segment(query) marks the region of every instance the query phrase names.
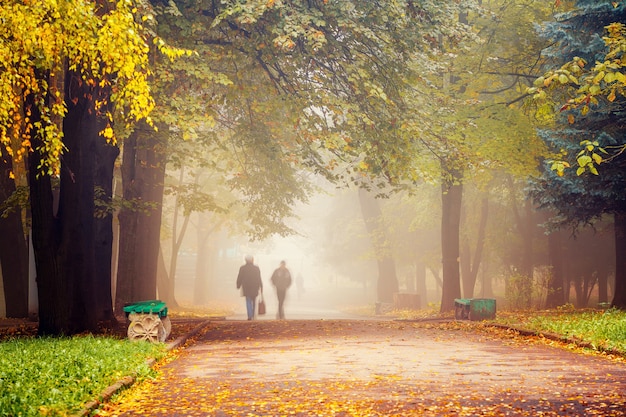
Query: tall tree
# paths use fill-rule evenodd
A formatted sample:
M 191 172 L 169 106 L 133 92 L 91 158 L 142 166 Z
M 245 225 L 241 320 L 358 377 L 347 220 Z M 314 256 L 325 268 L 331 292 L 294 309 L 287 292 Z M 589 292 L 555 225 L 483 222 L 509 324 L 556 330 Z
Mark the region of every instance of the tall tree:
M 579 0 L 574 10 L 562 14 L 556 22 L 544 25 L 542 33 L 555 41 L 555 45 L 544 53 L 552 59 L 554 69 L 536 80 L 534 88 L 529 91 L 542 104 L 537 108 L 540 114 L 561 110 L 555 128 L 543 130 L 542 137 L 557 153 L 564 150 L 567 156 L 549 161 L 543 176 L 535 182 L 535 196 L 540 202 L 558 213 L 557 224 L 575 226 L 590 222 L 605 214 L 612 214 L 615 220 L 616 280 L 612 306 L 626 309 L 626 267 L 623 262 L 625 226 L 623 219 L 626 208 L 624 169 L 626 162 L 621 151 L 624 147 L 624 131 L 623 108 L 626 99 L 620 91 L 624 81 L 620 59 L 623 54 L 624 26 L 613 22 L 623 22 L 626 15 L 626 5 L 621 2 Z M 612 163 L 604 164 L 600 176 L 597 167 L 605 160 L 605 148 L 620 150 L 609 157 Z M 593 61 L 597 64 L 587 70 L 585 64 Z M 567 166 L 577 166 L 577 171 L 563 169 Z M 578 176 L 586 171 L 596 175 Z
M 39 299 L 39 334 L 67 334 L 94 329 L 97 318 L 109 315 L 112 310 L 105 299 L 96 299 L 96 280 L 108 280 L 104 286 L 110 288 L 110 275 L 99 276 L 95 270 L 103 264 L 96 264 L 95 219 L 95 186 L 107 178 L 95 170 L 104 164 L 104 158 L 96 159 L 97 142 L 114 141 L 111 124 L 116 115 L 124 123 L 146 116 L 152 105 L 145 77 L 147 71 L 146 46 L 142 28 L 135 23 L 132 6 L 125 2 L 91 1 L 68 2 L 42 1 L 35 5 L 18 1 L 5 2 L 0 10 L 0 30 L 6 40 L 0 48 L 1 61 L 0 84 L 3 94 L 0 104 L 0 138 L 4 151 L 18 162 L 28 154 L 32 231 Z M 20 148 L 16 150 L 10 147 L 15 132 L 26 132 L 19 137 Z M 53 196 L 53 184 L 58 191 L 58 207 Z M 15 126 L 16 119 L 23 123 L 23 127 Z M 112 171 L 113 163 L 109 161 L 108 170 Z M 25 114 L 22 120 L 14 116 Z

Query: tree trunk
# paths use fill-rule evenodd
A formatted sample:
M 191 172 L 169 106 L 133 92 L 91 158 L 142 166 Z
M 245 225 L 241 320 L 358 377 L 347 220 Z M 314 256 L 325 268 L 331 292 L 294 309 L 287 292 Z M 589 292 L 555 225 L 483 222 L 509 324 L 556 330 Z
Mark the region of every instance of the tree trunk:
M 195 305 L 204 305 L 208 303 L 209 281 L 210 276 L 209 271 L 210 264 L 209 259 L 211 256 L 211 245 L 209 244 L 211 232 L 205 229 L 206 226 L 207 216 L 203 217 L 204 213 L 198 212 L 199 224 L 203 226 L 197 228 L 197 253 L 195 265 L 194 298 L 193 300 Z
M 521 214 L 518 208 L 518 202 L 516 188 L 515 184 L 510 174 L 507 178 L 510 189 L 512 211 L 514 215 L 516 227 L 519 235 L 522 239 L 522 255 L 517 266 L 517 276 L 525 281 L 520 289 L 521 294 L 516 294 L 516 298 L 519 300 L 523 307 L 530 307 L 532 295 L 532 284 L 534 266 L 533 251 L 533 238 L 535 225 L 533 219 L 533 209 L 530 200 L 525 199 L 523 205 L 524 215 Z
M 377 200 L 371 196 L 367 190 L 359 189 L 359 198 L 361 210 L 370 239 L 376 253 L 379 276 L 378 278 L 377 293 L 378 301 L 390 303 L 393 302 L 393 295 L 398 292 L 398 281 L 396 272 L 395 263 L 388 247 L 385 228 L 383 221 L 382 212 Z
M 219 242 L 217 242 L 216 235 L 224 222 L 224 217 L 216 221 L 214 217 L 209 215 L 205 212 L 198 212 L 199 222 L 202 226 L 197 228 L 197 253 L 195 267 L 194 296 L 194 304 L 199 305 L 205 305 L 210 301 L 209 293 L 215 289 L 212 284 L 214 281 L 214 267 L 216 260 L 216 250 L 219 246 Z
M 425 308 L 428 303 L 428 297 L 426 283 L 426 264 L 421 260 L 417 260 L 415 263 L 415 271 L 416 289 L 416 293 L 419 295 L 421 308 Z
M 533 238 L 536 225 L 534 221 L 533 211 L 530 200 L 526 200 L 524 204 L 525 215 L 520 220 L 518 224 L 518 229 L 523 239 L 523 246 L 522 257 L 520 267 L 520 273 L 525 276 L 531 278 L 533 277 L 534 262 L 533 255 Z
M 86 331 L 97 331 L 97 320 L 104 315 L 102 309 L 107 307 L 98 303 L 96 295 L 96 284 L 98 276 L 96 260 L 96 214 L 95 205 L 96 167 L 100 161 L 96 157 L 98 149 L 97 142 L 106 140 L 99 134 L 105 124 L 95 107 L 94 101 L 101 98 L 97 88 L 92 88 L 82 81 L 78 73 L 68 72 L 65 82 L 65 91 L 68 110 L 63 122 L 64 142 L 67 150 L 64 156 L 60 179 L 59 209 L 56 216 L 60 221 L 60 241 L 58 254 L 60 271 L 67 279 L 70 302 L 70 322 L 71 334 Z M 107 289 L 110 293 L 110 264 L 102 272 Z M 112 179 L 113 162 L 98 167 L 108 172 L 108 178 Z M 109 246 L 113 240 L 108 240 Z
M 614 294 L 612 302 L 612 306 L 621 309 L 626 309 L 626 225 L 626 213 L 615 213 L 615 259 L 616 263 L 615 274 L 615 283 Z
M 471 253 L 468 242 L 464 255 L 464 259 L 460 259 L 465 265 L 462 276 L 463 290 L 463 296 L 466 298 L 473 298 L 474 294 L 478 271 L 481 264 L 486 234 L 486 230 L 488 215 L 488 209 L 489 205 L 488 198 L 484 197 L 481 203 L 481 215 L 479 225 L 475 252 L 472 260 Z
M 563 253 L 562 232 L 558 231 L 554 231 L 548 235 L 549 255 L 550 263 L 552 267 L 547 291 L 546 304 L 546 308 L 554 308 L 564 304 L 565 303 L 564 286 Z
M 608 280 L 610 275 L 609 271 L 605 268 L 600 268 L 600 271 L 598 273 L 598 303 L 608 303 Z
M 22 207 L 14 207 L 6 217 L 0 216 L 0 262 L 5 300 L 6 316 L 13 318 L 22 318 L 28 316 L 28 297 L 29 281 L 28 258 L 29 249 L 22 222 Z M 0 203 L 6 201 L 16 190 L 15 181 L 8 176 L 12 171 L 12 159 L 0 154 Z
M 37 287 L 39 302 L 39 320 L 38 335 L 47 335 L 69 334 L 70 305 L 67 278 L 60 270 L 57 256 L 60 238 L 56 231 L 61 220 L 55 217 L 54 208 L 54 202 L 51 179 L 49 175 L 39 172 L 38 166 L 42 157 L 38 150 L 43 144 L 38 138 L 38 132 L 34 129 L 32 133 L 32 143 L 33 151 L 28 157 L 29 169 L 28 175 L 32 224 L 31 231 L 35 262 Z M 26 108 L 30 109 L 33 124 L 41 119 L 38 110 L 30 97 L 26 103 Z
M 39 335 L 69 335 L 86 331 L 97 332 L 97 322 L 104 306 L 96 302 L 96 281 L 97 277 L 96 250 L 95 204 L 94 197 L 97 143 L 104 140 L 99 134 L 103 122 L 95 109 L 93 100 L 100 99 L 98 88 L 91 88 L 74 72 L 68 72 L 65 76 L 65 94 L 68 111 L 63 123 L 64 143 L 67 149 L 63 157 L 59 187 L 58 209 L 55 213 L 51 178 L 37 169 L 41 156 L 35 151 L 29 159 L 29 174 L 32 217 L 33 221 L 32 236 L 37 277 L 39 306 Z M 35 150 L 39 145 L 37 135 L 33 133 Z M 36 120 L 36 108 L 31 107 Z M 110 268 L 102 272 L 110 274 Z M 114 164 L 109 163 L 111 171 Z
M 189 222 L 191 214 L 187 213 L 184 217 L 180 233 L 178 231 L 178 226 L 179 208 L 180 202 L 178 196 L 175 200 L 172 224 L 172 240 L 169 273 L 165 275 L 167 286 L 167 294 L 168 300 L 164 300 L 175 307 L 179 305 L 178 304 L 175 298 L 175 288 L 178 258 L 179 252 L 183 242 Z M 179 171 L 179 177 L 178 186 L 182 186 L 184 177 L 184 165 Z
M 459 268 L 460 252 L 460 245 L 459 238 L 463 187 L 460 182 L 461 176 L 459 172 L 450 172 L 443 170 L 452 176 L 443 180 L 442 187 L 442 219 L 441 226 L 442 248 L 442 273 L 443 277 L 441 306 L 439 311 L 446 312 L 454 309 L 454 298 L 461 298 L 460 272 Z
M 123 306 L 127 303 L 157 298 L 157 270 L 160 245 L 160 232 L 166 160 L 165 141 L 151 127 L 143 126 L 137 128 L 125 141 L 123 152 L 122 177 L 125 206 L 119 212 L 120 236 L 116 299 L 115 303 L 116 311 L 122 311 Z
M 98 319 L 109 321 L 115 320 L 113 309 L 112 288 L 112 266 L 114 237 L 113 228 L 113 213 L 111 205 L 113 194 L 114 170 L 115 161 L 119 155 L 119 147 L 107 143 L 100 136 L 96 144 L 96 166 L 95 185 L 101 192 L 97 200 L 103 205 L 99 210 L 95 219 L 95 244 L 96 280 L 95 284 Z
M 167 268 L 162 248 L 160 248 L 159 251 L 157 269 L 157 294 L 160 300 L 166 302 L 164 303 L 170 304 L 170 300 L 171 294 L 173 289 L 170 286 L 170 280 L 169 280 Z

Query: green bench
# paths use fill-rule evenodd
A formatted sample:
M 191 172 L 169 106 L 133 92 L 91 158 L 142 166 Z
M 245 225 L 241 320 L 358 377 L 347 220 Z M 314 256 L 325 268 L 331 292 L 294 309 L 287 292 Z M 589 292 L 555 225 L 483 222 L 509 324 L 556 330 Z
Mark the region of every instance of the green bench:
M 139 340 L 146 340 L 152 342 L 164 342 L 171 332 L 171 322 L 168 316 L 168 310 L 165 302 L 158 300 L 149 300 L 126 304 L 123 308 L 124 312 L 129 323 L 127 334 L 129 339 L 134 341 Z
M 496 300 L 487 298 L 473 298 L 469 299 L 463 298 L 455 299 L 455 319 L 460 320 L 467 319 L 471 321 L 477 321 L 495 319 L 496 311 Z

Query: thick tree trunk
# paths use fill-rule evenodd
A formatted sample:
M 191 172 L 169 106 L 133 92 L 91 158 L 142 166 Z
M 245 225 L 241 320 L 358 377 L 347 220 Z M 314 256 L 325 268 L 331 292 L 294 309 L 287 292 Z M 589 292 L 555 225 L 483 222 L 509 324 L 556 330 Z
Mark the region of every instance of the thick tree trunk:
M 28 317 L 28 289 L 29 285 L 28 256 L 29 249 L 22 222 L 22 207 L 16 207 L 5 217 L 0 216 L 0 262 L 5 300 L 6 312 L 7 317 L 19 318 Z M 10 197 L 16 190 L 15 181 L 8 176 L 12 169 L 12 159 L 0 154 L 0 203 Z
M 65 152 L 62 163 L 59 187 L 58 209 L 55 214 L 51 180 L 49 176 L 40 173 L 37 169 L 41 156 L 35 152 L 29 160 L 29 173 L 33 227 L 32 233 L 39 297 L 39 335 L 73 334 L 86 331 L 97 331 L 97 321 L 103 307 L 96 302 L 96 249 L 95 206 L 94 195 L 97 142 L 103 140 L 99 134 L 103 122 L 93 106 L 99 91 L 82 82 L 75 72 L 67 72 L 65 79 L 65 93 L 68 109 L 63 125 Z M 110 267 L 108 280 L 110 285 Z
M 460 259 L 460 243 L 459 238 L 463 187 L 460 182 L 461 176 L 459 173 L 451 173 L 451 178 L 445 178 L 442 187 L 442 218 L 441 227 L 442 249 L 442 268 L 443 272 L 442 295 L 440 310 L 442 312 L 446 312 L 454 309 L 454 298 L 461 298 L 460 269 L 459 261 Z
M 56 232 L 60 220 L 55 217 L 54 208 L 54 201 L 50 176 L 39 172 L 38 166 L 42 156 L 37 150 L 42 144 L 38 137 L 37 132 L 33 130 L 31 142 L 34 150 L 29 156 L 29 186 L 32 224 L 31 233 L 35 261 L 37 288 L 39 301 L 39 320 L 38 335 L 46 335 L 69 334 L 70 303 L 67 289 L 68 285 L 66 277 L 59 269 L 57 256 L 59 240 L 59 236 Z M 39 119 L 39 114 L 35 105 L 31 102 L 27 102 L 27 106 L 31 111 L 31 117 L 34 123 Z
M 96 281 L 95 285 L 98 320 L 115 320 L 113 312 L 112 285 L 112 266 L 114 237 L 113 232 L 113 213 L 110 205 L 112 200 L 115 162 L 119 154 L 119 148 L 99 138 L 96 145 L 96 171 L 95 182 L 101 193 L 98 197 L 98 201 L 103 205 L 98 212 L 95 219 L 95 243 Z
M 68 289 L 71 305 L 70 316 L 72 332 L 97 331 L 97 322 L 102 313 L 100 309 L 104 307 L 97 303 L 96 292 L 97 272 L 96 263 L 95 178 L 97 162 L 97 142 L 105 140 L 99 133 L 104 126 L 101 118 L 95 108 L 94 100 L 100 99 L 98 90 L 90 87 L 80 79 L 78 74 L 71 72 L 66 76 L 66 96 L 68 111 L 63 123 L 64 143 L 67 148 L 63 161 L 60 180 L 59 208 L 57 216 L 60 221 L 61 240 L 58 253 L 60 270 L 68 279 Z M 102 271 L 108 278 L 108 291 L 110 291 L 110 267 Z M 109 178 L 112 178 L 113 163 L 109 163 L 105 169 L 110 169 Z
M 615 251 L 616 255 L 615 259 L 616 263 L 615 274 L 615 285 L 614 294 L 612 302 L 612 306 L 621 309 L 626 309 L 626 225 L 626 213 L 615 213 Z
M 39 139 L 39 135 L 35 127 L 31 133 L 31 139 L 33 151 L 28 158 L 28 175 L 32 225 L 31 232 L 35 263 L 37 288 L 39 303 L 38 309 L 39 317 L 38 335 L 47 335 L 70 334 L 70 302 L 67 277 L 63 274 L 59 267 L 58 255 L 60 238 L 57 232 L 61 221 L 55 216 L 54 207 L 54 201 L 51 178 L 49 175 L 40 172 L 39 166 L 42 156 L 37 150 L 43 145 Z M 31 113 L 31 120 L 35 126 L 40 119 L 40 114 L 32 96 L 26 100 L 25 106 Z
M 122 163 L 121 172 L 124 204 L 118 213 L 119 229 L 118 252 L 117 257 L 118 267 L 116 279 L 116 287 L 114 307 L 116 315 L 121 315 L 125 304 L 135 301 L 141 301 L 138 295 L 133 294 L 134 280 L 139 279 L 140 265 L 137 243 L 133 237 L 137 235 L 139 221 L 136 212 L 140 208 L 134 208 L 135 202 L 139 197 L 139 184 L 135 182 L 135 164 L 138 133 L 134 133 L 125 139 L 122 151 Z
M 398 282 L 394 260 L 387 246 L 386 230 L 383 222 L 382 213 L 378 202 L 367 190 L 359 189 L 359 200 L 362 213 L 369 236 L 377 257 L 377 262 L 379 275 L 377 289 L 377 301 L 390 303 L 393 302 L 393 295 L 398 292 Z
M 135 131 L 125 142 L 123 152 L 122 178 L 125 207 L 119 212 L 120 236 L 116 299 L 115 303 L 116 311 L 120 312 L 126 303 L 157 298 L 157 270 L 160 245 L 160 233 L 166 157 L 165 141 L 150 127 L 144 126 Z

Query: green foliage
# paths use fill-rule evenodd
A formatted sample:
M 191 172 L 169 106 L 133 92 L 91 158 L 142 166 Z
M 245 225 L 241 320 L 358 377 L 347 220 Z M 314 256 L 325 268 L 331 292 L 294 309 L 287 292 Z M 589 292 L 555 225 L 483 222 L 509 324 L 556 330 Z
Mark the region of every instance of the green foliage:
M 532 300 L 533 278 L 529 276 L 519 274 L 515 274 L 507 278 L 506 294 L 505 294 L 508 307 L 514 309 L 524 309 L 529 308 Z
M 603 57 L 592 66 L 583 58 L 576 56 L 558 68 L 552 69 L 534 81 L 534 85 L 526 90 L 537 106 L 537 113 L 562 113 L 566 115 L 567 123 L 574 124 L 579 119 L 583 119 L 592 113 L 621 113 L 626 92 L 626 66 L 623 58 L 626 51 L 626 25 L 622 23 L 611 23 L 605 27 L 602 39 L 606 47 Z M 608 155 L 607 151 L 599 146 L 598 141 L 580 141 L 580 151 L 576 154 L 577 176 L 587 172 L 598 176 L 598 165 L 608 161 L 613 157 L 605 158 L 602 154 Z M 559 176 L 563 176 L 565 170 L 571 166 L 562 157 L 551 162 L 550 168 Z M 621 154 L 625 148 L 622 144 L 617 150 L 616 155 Z
M 27 338 L 11 339 L 0 343 L 0 416 L 18 416 L 65 415 L 78 411 L 85 402 L 95 399 L 102 390 L 124 376 L 133 375 L 139 377 L 148 376 L 152 372 L 146 361 L 150 358 L 159 358 L 165 355 L 164 345 L 142 342 L 135 343 L 125 340 L 118 340 L 110 338 L 85 336 L 70 338 Z
M 18 186 L 14 192 L 4 201 L 0 203 L 0 218 L 5 218 L 15 211 L 19 211 L 27 207 L 29 203 L 28 198 L 28 194 L 29 190 L 28 187 L 22 186 Z

